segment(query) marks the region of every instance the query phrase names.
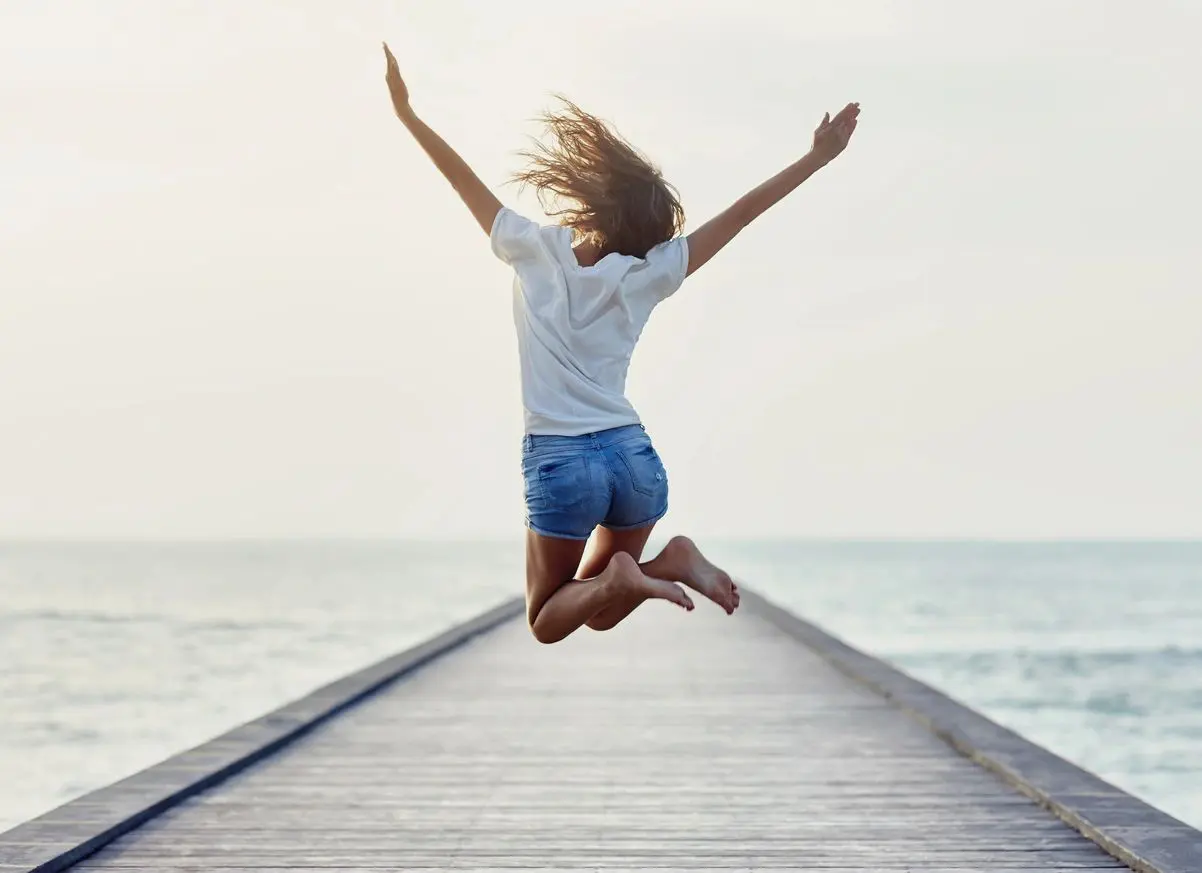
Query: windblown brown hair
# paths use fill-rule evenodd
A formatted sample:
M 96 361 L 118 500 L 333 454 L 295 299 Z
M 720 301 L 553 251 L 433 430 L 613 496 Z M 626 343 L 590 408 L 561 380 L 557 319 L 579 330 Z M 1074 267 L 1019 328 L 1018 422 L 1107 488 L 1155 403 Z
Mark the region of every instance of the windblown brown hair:
M 534 187 L 545 210 L 573 232 L 578 240 L 588 240 L 598 246 L 600 258 L 612 252 L 644 258 L 649 250 L 681 233 L 685 216 L 675 188 L 665 181 L 656 165 L 627 142 L 606 122 L 580 109 L 574 102 L 559 96 L 560 106 L 539 117 L 551 142 L 538 142 L 520 155 L 529 161 L 528 167 L 514 175 L 514 181 Z

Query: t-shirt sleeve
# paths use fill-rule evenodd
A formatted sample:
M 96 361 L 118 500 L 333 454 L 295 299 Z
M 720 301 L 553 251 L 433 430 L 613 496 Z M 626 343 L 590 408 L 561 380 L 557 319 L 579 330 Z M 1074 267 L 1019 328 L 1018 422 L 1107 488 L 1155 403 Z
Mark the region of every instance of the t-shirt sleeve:
M 540 229 L 538 224 L 524 217 L 507 207 L 502 207 L 497 213 L 490 235 L 491 246 L 494 253 L 504 263 L 512 265 L 520 261 L 537 257 L 541 250 Z
M 662 301 L 676 292 L 682 284 L 687 274 L 689 257 L 687 239 L 683 236 L 672 239 L 657 246 L 649 251 L 639 277 L 640 289 L 655 302 Z

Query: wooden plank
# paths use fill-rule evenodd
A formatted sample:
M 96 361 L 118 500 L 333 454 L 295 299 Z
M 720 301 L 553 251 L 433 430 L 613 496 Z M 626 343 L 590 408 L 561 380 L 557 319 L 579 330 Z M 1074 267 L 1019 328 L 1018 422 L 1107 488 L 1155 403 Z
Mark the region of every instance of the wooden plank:
M 833 667 L 885 697 L 964 755 L 1046 808 L 1134 870 L 1144 873 L 1196 873 L 1202 869 L 1202 835 L 1199 831 L 998 724 L 887 663 L 865 653 L 750 591 L 747 603 L 773 623 L 828 661 Z
M 515 598 L 428 641 L 328 685 L 299 700 L 104 789 L 100 789 L 0 835 L 0 873 L 8 866 L 38 873 L 57 873 L 172 807 L 238 773 L 274 753 L 351 706 L 448 651 L 522 612 L 522 602 Z
M 1122 869 L 1122 865 L 860 684 L 854 683 L 753 610 L 733 618 L 701 610 L 687 616 L 653 604 L 609 634 L 582 633 L 555 647 L 539 647 L 518 621 L 500 626 L 359 705 L 263 762 L 188 801 L 93 856 L 79 870 L 291 869 L 296 870 L 467 869 L 753 869 L 1066 871 Z
M 501 869 L 815 869 L 875 871 L 1075 871 L 1127 869 L 1094 844 L 943 741 L 961 740 L 915 709 L 936 699 L 927 689 L 750 595 L 735 619 L 702 608 L 688 616 L 652 603 L 611 634 L 582 633 L 552 648 L 535 645 L 523 625 L 497 612 L 443 649 L 454 649 L 430 664 L 439 647 L 428 647 L 395 684 L 397 659 L 335 684 L 283 713 L 273 713 L 183 759 L 76 802 L 0 838 L 0 873 L 26 873 L 62 845 L 73 835 L 93 835 L 165 791 L 173 802 L 74 868 L 83 871 Z M 1193 831 L 1162 828 L 1156 837 L 1164 873 L 1198 870 Z M 1112 833 L 1130 839 L 1120 797 L 1102 797 Z M 1063 783 L 1098 800 L 1092 775 L 1070 775 Z M 230 770 L 248 744 L 272 744 L 269 751 Z M 980 716 L 970 712 L 965 722 L 974 739 L 989 735 Z M 194 779 L 215 767 L 224 773 L 201 792 Z M 1009 755 L 1026 742 L 1004 737 Z

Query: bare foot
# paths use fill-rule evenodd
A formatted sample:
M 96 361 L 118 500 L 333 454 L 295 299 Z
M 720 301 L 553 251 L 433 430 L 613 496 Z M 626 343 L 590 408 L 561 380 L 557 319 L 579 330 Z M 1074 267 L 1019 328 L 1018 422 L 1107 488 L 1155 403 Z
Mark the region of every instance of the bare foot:
M 635 600 L 644 599 L 663 599 L 676 604 L 689 611 L 694 609 L 693 601 L 676 583 L 646 576 L 633 557 L 626 552 L 619 552 L 613 556 L 607 568 L 613 583 L 623 594 Z
M 692 540 L 684 536 L 678 536 L 671 539 L 662 553 L 653 562 L 656 573 L 681 582 L 722 607 L 729 615 L 738 608 L 741 598 L 737 587 L 729 575 L 706 559 Z

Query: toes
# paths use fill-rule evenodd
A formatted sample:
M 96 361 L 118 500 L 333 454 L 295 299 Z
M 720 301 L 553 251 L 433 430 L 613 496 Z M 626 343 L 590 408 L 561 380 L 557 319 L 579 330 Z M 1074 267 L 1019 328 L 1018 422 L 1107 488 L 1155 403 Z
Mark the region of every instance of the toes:
M 670 599 L 687 611 L 692 611 L 695 607 L 694 603 L 687 593 L 683 589 L 672 583 L 673 595 Z
M 723 586 L 726 591 L 726 595 L 723 599 L 723 605 L 727 614 L 733 614 L 739 603 L 740 598 L 737 585 L 728 575 L 723 574 L 722 579 Z

